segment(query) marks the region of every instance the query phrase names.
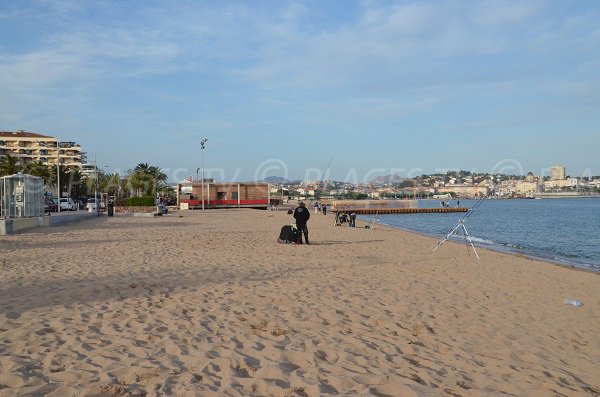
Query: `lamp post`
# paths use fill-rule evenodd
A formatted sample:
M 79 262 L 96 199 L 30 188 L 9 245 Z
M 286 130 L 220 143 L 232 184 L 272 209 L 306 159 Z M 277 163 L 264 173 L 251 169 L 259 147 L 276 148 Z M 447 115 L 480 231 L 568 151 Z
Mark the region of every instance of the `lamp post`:
M 98 177 L 99 179 L 97 163 L 96 154 L 94 156 L 95 176 L 95 199 L 94 199 L 96 210 L 96 215 L 99 216 L 100 214 L 100 203 L 98 197 Z
M 58 206 L 57 210 L 60 214 L 61 210 L 61 203 L 60 182 L 60 146 L 58 138 L 57 140 L 57 186 Z
M 202 210 L 206 209 L 205 208 L 205 203 L 204 205 L 205 200 L 204 193 L 204 155 L 205 145 L 207 141 L 207 138 L 204 138 L 201 142 L 201 149 L 202 169 L 201 179 L 202 199 Z

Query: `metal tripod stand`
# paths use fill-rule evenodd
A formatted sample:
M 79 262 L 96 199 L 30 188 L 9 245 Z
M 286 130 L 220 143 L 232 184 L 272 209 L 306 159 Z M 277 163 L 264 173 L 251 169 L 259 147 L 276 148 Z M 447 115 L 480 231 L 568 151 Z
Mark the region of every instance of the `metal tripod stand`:
M 436 252 L 434 251 L 441 246 L 446 240 L 448 240 L 451 235 L 456 234 L 457 230 L 461 228 L 464 234 L 465 241 L 467 241 L 471 246 L 478 260 L 479 260 L 479 257 L 476 250 L 474 246 L 471 238 L 465 226 L 464 222 L 466 217 L 462 217 L 459 221 L 457 225 L 442 239 L 433 250 L 432 252 Z

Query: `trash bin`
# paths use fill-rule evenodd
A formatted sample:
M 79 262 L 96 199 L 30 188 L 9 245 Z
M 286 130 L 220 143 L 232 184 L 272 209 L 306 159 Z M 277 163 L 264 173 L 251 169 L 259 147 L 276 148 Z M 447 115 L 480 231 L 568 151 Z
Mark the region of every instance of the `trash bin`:
M 114 202 L 111 200 L 110 199 L 108 203 L 107 212 L 108 216 L 113 216 L 114 214 Z

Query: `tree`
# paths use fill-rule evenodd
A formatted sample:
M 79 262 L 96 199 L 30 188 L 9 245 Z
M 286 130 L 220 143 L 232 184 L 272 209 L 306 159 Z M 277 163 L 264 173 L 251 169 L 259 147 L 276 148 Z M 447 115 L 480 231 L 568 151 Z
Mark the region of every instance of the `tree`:
M 20 162 L 19 158 L 7 154 L 0 157 L 0 176 L 6 176 L 16 174 L 22 170 L 22 166 Z
M 166 174 L 158 167 L 153 166 L 151 167 L 150 168 L 150 175 L 152 176 L 154 184 L 153 188 L 154 192 L 164 191 L 167 187 L 166 183 L 168 178 Z
M 121 179 L 118 173 L 110 174 L 101 174 L 100 190 L 106 192 L 110 195 L 116 196 L 121 189 Z
M 70 168 L 64 165 L 58 167 L 60 175 L 60 187 L 59 192 L 64 193 L 66 192 L 70 197 L 80 197 L 85 196 L 88 190 L 86 185 L 86 181 L 78 168 Z M 48 182 L 45 184 L 48 186 L 57 187 L 57 168 L 55 165 L 47 167 L 48 173 Z
M 147 163 L 139 163 L 129 175 L 127 179 L 131 188 L 137 196 L 145 195 L 146 196 L 152 196 L 166 187 L 167 176 L 159 167 L 151 166 Z
M 83 176 L 80 170 L 76 168 L 66 169 L 65 176 L 67 181 L 65 186 L 67 186 L 70 197 L 74 197 L 78 198 L 86 195 L 87 191 L 86 187 L 83 180 Z M 61 185 L 62 183 L 62 177 L 63 177 L 61 172 Z
M 23 169 L 27 174 L 43 178 L 45 186 L 49 186 L 52 185 L 52 177 L 53 173 L 51 171 L 49 167 L 40 161 L 36 162 L 33 162 L 26 165 Z

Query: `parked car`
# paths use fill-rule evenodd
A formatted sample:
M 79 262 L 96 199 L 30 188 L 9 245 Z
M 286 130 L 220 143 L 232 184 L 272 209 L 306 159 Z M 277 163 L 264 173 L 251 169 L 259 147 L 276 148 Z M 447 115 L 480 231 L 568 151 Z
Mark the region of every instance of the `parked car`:
M 101 211 L 104 210 L 105 206 L 104 202 L 101 200 L 93 198 L 89 198 L 91 199 L 88 199 L 86 205 L 86 209 L 89 211 L 96 211 L 96 202 L 98 201 L 99 203 L 99 208 Z
M 57 212 L 58 210 L 58 205 L 51 199 L 45 199 L 44 211 L 49 213 L 50 212 Z
M 61 198 L 60 201 L 60 210 L 63 211 L 74 211 L 78 208 L 77 207 L 74 201 L 70 198 Z

